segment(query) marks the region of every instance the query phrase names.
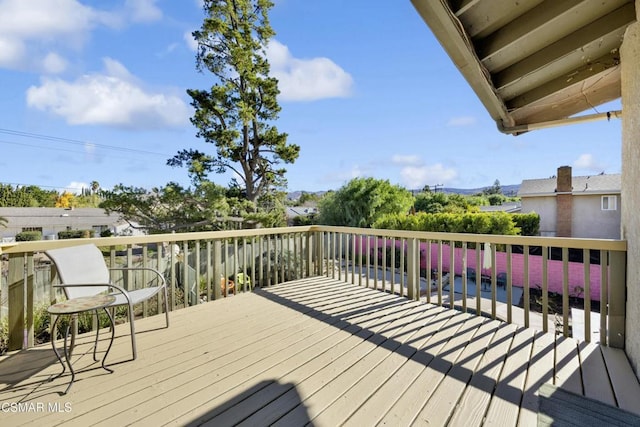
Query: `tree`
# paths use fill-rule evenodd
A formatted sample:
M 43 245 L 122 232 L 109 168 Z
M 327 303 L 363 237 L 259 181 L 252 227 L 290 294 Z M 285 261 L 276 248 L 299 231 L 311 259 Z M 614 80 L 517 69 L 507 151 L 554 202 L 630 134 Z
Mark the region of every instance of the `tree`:
M 75 195 L 69 192 L 65 191 L 61 194 L 60 194 L 56 200 L 55 207 L 70 208 L 75 207 Z
M 16 186 L 15 189 L 12 185 L 6 184 L 0 184 L 0 207 L 54 207 L 58 194 L 56 190 L 43 190 L 36 186 Z
M 497 178 L 494 182 L 493 186 L 485 188 L 483 191 L 483 194 L 486 195 L 498 194 L 502 194 L 502 190 L 501 187 L 500 182 Z
M 285 169 L 278 166 L 282 163 L 293 163 L 299 155 L 300 146 L 287 143 L 287 134 L 279 132 L 272 122 L 277 119 L 280 108 L 276 98 L 279 92 L 276 79 L 268 76 L 270 67 L 265 55 L 265 49 L 274 32 L 269 24 L 268 11 L 274 4 L 268 0 L 204 0 L 203 5 L 206 16 L 200 29 L 192 33 L 198 44 L 196 62 L 198 71 L 209 70 L 217 79 L 210 91 L 194 89 L 187 90 L 192 99 L 192 105 L 196 111 L 191 121 L 198 129 L 197 136 L 214 145 L 217 152 L 212 155 L 193 149 L 183 150 L 166 162 L 172 166 L 186 166 L 194 183 L 201 181 L 211 172 L 222 173 L 232 170 L 239 178 L 247 200 L 254 202 L 261 196 L 275 188 L 286 186 Z
M 150 233 L 158 233 L 218 230 L 224 228 L 226 219 L 233 213 L 241 214 L 252 210 L 253 204 L 225 198 L 225 188 L 209 182 L 204 182 L 193 190 L 184 188 L 176 183 L 170 183 L 163 187 L 150 190 L 120 184 L 115 186 L 113 190 L 103 191 L 105 200 L 99 205 L 108 212 L 118 212 L 133 227 L 146 230 Z
M 328 193 L 319 201 L 319 209 L 320 213 L 319 224 L 360 227 L 369 228 L 379 218 L 386 214 L 407 213 L 413 204 L 413 195 L 407 190 L 395 185 L 390 184 L 388 180 L 380 180 L 372 178 L 355 178 L 337 191 Z

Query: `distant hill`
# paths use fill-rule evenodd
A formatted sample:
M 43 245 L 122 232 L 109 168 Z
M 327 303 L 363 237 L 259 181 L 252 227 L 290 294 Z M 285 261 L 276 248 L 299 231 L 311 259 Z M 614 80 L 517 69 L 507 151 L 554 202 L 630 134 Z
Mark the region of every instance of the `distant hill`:
M 436 190 L 449 194 L 471 195 L 479 193 L 486 189 L 492 187 L 490 186 L 470 189 L 450 188 L 451 187 L 439 188 Z M 516 196 L 520 186 L 518 183 L 514 185 L 501 185 L 501 188 L 504 195 L 509 196 Z M 303 193 L 312 193 L 321 196 L 327 192 L 325 191 L 310 192 L 302 190 L 297 191 L 288 192 L 287 198 L 290 200 L 298 200 Z M 411 190 L 415 194 L 419 193 L 421 189 Z
M 483 187 L 471 189 L 447 188 L 443 188 L 442 191 L 449 194 L 454 194 L 471 195 L 481 193 L 486 189 L 492 186 L 486 186 L 488 187 Z M 518 183 L 514 185 L 501 185 L 502 193 L 507 196 L 516 196 L 520 186 Z M 437 190 L 440 191 L 440 189 Z

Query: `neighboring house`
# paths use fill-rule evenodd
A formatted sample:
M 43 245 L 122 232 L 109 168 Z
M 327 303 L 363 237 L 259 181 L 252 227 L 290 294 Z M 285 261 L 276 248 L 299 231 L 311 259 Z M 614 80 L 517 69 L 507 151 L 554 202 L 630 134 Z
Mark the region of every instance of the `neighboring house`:
M 540 236 L 548 236 L 586 238 L 597 238 L 620 239 L 621 231 L 621 174 L 604 174 L 589 176 L 571 176 L 571 166 L 558 167 L 557 177 L 542 179 L 523 180 L 518 193 L 522 201 L 522 213 L 535 212 L 540 215 Z
M 487 206 L 480 206 L 480 212 L 497 212 L 516 213 L 520 213 L 522 209 L 521 202 L 506 202 L 501 205 Z
M 115 214 L 108 215 L 103 209 L 95 208 L 76 208 L 72 209 L 35 207 L 36 208 L 11 207 L 1 207 L 0 216 L 7 219 L 6 227 L 0 227 L 0 239 L 6 242 L 14 240 L 16 234 L 25 231 L 40 231 L 44 239 L 56 239 L 58 232 L 73 230 L 93 230 L 98 237 L 102 231 L 108 230 L 117 235 L 124 235 L 142 234 L 120 219 L 119 215 Z
M 299 217 L 308 217 L 306 216 L 317 214 L 318 212 L 317 208 L 312 206 L 300 206 L 296 207 L 287 207 L 285 213 L 286 217 L 287 225 L 292 226 L 294 218 Z

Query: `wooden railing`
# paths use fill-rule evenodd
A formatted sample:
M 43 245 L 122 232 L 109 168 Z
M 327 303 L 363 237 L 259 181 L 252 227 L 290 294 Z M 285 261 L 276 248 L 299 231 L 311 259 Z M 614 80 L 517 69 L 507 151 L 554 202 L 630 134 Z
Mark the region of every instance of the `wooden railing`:
M 165 274 L 169 285 L 170 310 L 221 298 L 220 278 L 233 279 L 239 272 L 247 279 L 235 284 L 240 292 L 313 275 L 321 275 L 439 305 L 500 319 L 506 321 L 591 341 L 594 331 L 599 342 L 615 347 L 624 347 L 626 246 L 625 241 L 416 232 L 321 226 L 285 228 L 84 239 L 16 243 L 0 247 L 8 258 L 6 285 L 0 295 L 8 293 L 9 348 L 16 349 L 33 346 L 34 308 L 39 302 L 48 304 L 60 297 L 51 290 L 56 279 L 42 252 L 51 248 L 89 243 L 93 243 L 102 248 L 110 266 L 142 266 L 156 268 Z M 129 288 L 144 281 L 144 277 L 123 276 L 114 278 Z M 584 329 L 582 336 L 576 336 L 576 319 L 571 312 L 582 313 Z M 144 306 L 140 315 L 158 312 L 160 308 Z

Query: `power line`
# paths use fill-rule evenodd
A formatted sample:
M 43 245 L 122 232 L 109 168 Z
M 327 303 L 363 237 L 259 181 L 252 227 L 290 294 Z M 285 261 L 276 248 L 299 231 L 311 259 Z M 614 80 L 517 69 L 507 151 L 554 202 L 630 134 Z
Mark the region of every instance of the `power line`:
M 38 134 L 8 129 L 0 128 L 0 133 L 10 135 L 39 140 L 52 141 L 67 144 L 86 147 L 87 146 L 97 147 L 103 149 L 138 154 L 162 156 L 167 158 L 173 156 L 168 154 L 144 150 L 140 150 L 127 147 L 122 147 L 111 145 L 94 143 L 92 142 L 72 139 L 47 135 Z M 33 145 L 12 141 L 8 141 L 0 140 L 0 143 L 26 146 L 29 147 L 42 148 L 42 146 L 37 145 Z M 66 151 L 77 152 L 81 151 L 65 150 Z M 51 149 L 56 149 L 58 148 L 44 147 Z
M 79 189 L 75 187 L 59 186 L 43 185 L 35 184 L 15 183 L 7 182 L 0 182 L 0 185 L 5 185 L 25 187 L 35 187 L 49 189 L 60 190 L 58 189 L 69 190 L 79 190 Z M 90 183 L 89 183 L 87 188 L 90 188 Z

